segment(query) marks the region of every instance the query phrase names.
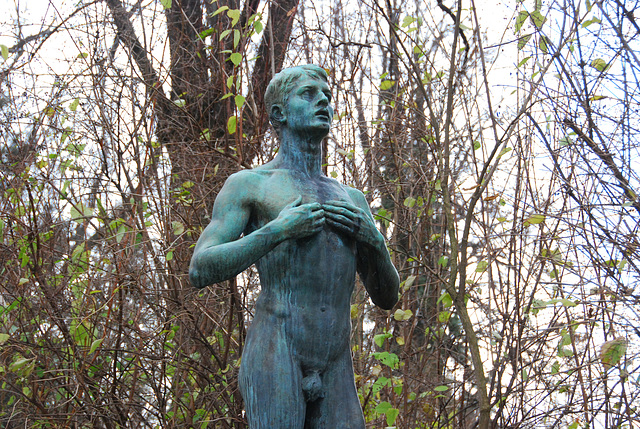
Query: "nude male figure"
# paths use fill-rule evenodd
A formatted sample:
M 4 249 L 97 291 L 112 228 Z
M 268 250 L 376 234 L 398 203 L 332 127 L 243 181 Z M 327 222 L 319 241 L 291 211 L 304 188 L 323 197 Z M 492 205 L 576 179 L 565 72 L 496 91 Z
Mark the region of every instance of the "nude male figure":
M 322 171 L 322 139 L 328 134 L 333 116 L 330 92 L 325 71 L 320 67 L 308 65 L 284 70 L 271 81 L 265 96 L 271 122 L 280 137 L 280 149 L 274 160 L 255 169 L 241 171 L 229 177 L 215 201 L 211 221 L 197 243 L 190 267 L 190 278 L 193 285 L 199 288 L 234 277 L 255 262 L 260 276 L 261 290 L 242 356 L 239 383 L 251 429 L 363 429 L 365 425 L 355 386 L 350 347 L 350 299 L 358 271 L 373 302 L 384 309 L 391 309 L 398 300 L 398 275 L 390 260 L 383 236 L 376 228 L 368 205 L 362 193 L 325 176 Z

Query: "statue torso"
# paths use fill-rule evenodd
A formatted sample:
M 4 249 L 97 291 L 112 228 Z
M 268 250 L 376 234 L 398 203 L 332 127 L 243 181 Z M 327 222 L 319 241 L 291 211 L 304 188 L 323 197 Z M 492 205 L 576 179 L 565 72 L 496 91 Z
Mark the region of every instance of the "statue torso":
M 257 262 L 262 291 L 258 299 L 252 330 L 259 329 L 260 323 L 283 323 L 287 339 L 307 369 L 319 369 L 349 347 L 350 321 L 350 298 L 354 286 L 356 271 L 356 247 L 353 241 L 325 225 L 324 229 L 316 235 L 302 239 L 284 241 Z M 252 207 L 247 233 L 259 228 L 277 217 L 284 207 L 302 195 L 302 204 L 335 200 L 352 202 L 346 188 L 336 181 L 325 177 L 312 178 L 286 170 L 266 170 L 255 170 L 257 186 L 253 191 Z

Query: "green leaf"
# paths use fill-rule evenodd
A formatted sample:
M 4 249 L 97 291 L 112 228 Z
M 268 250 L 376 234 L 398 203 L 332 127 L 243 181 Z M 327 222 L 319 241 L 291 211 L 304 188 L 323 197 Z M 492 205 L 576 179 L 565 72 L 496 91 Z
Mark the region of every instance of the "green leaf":
M 235 103 L 238 109 L 241 109 L 245 101 L 245 97 L 240 95 L 236 95 L 234 98 Z
M 89 354 L 91 354 L 95 352 L 102 343 L 104 339 L 105 338 L 101 338 L 93 341 L 91 345 L 89 350 Z
M 393 353 L 388 352 L 379 352 L 373 353 L 374 358 L 378 360 L 383 364 L 393 369 L 397 368 L 399 363 L 399 359 L 397 355 Z
M 392 337 L 392 334 L 387 332 L 386 332 L 382 334 L 378 334 L 374 336 L 374 340 L 375 344 L 379 347 L 383 347 L 383 346 L 385 339 Z
M 411 287 L 414 283 L 416 278 L 418 278 L 414 275 L 411 275 L 406 278 L 406 280 L 402 283 L 403 289 L 405 291 L 411 288 Z
M 596 59 L 591 62 L 591 66 L 601 72 L 604 72 L 610 68 L 610 65 L 606 64 L 608 63 L 599 57 L 598 59 Z
M 115 234 L 116 242 L 119 244 L 121 242 L 125 235 L 127 231 L 125 224 L 121 224 L 118 229 L 116 235 Z
M 392 426 L 396 419 L 399 414 L 399 409 L 393 407 L 389 402 L 383 401 L 378 404 L 375 409 L 375 412 L 386 415 L 387 426 Z
M 89 339 L 90 332 L 89 334 L 88 323 L 84 322 L 79 323 L 74 319 L 71 324 L 70 331 L 76 343 L 80 346 L 87 346 L 90 338 Z
M 263 25 L 261 21 L 255 21 L 253 25 L 256 33 L 259 34 L 261 33 L 263 29 Z
M 478 141 L 474 141 L 473 146 L 474 150 L 477 150 L 481 148 L 481 143 Z
M 173 234 L 177 236 L 181 235 L 184 231 L 185 229 L 184 224 L 178 221 L 172 221 L 172 226 Z
M 517 46 L 518 50 L 522 50 L 526 45 L 531 38 L 533 36 L 530 34 L 528 35 L 526 35 L 519 38 Z
M 607 370 L 613 366 L 618 364 L 621 360 L 624 355 L 625 355 L 628 343 L 625 337 L 619 337 L 613 340 L 605 342 L 601 347 L 600 354 L 600 359 L 603 364 Z
M 502 149 L 498 156 L 499 157 L 501 157 L 512 150 L 512 148 L 508 147 L 506 147 Z
M 546 18 L 541 14 L 539 10 L 536 10 L 530 14 L 531 20 L 536 28 L 539 30 L 543 28 L 542 27 L 546 21 Z
M 70 214 L 73 220 L 80 223 L 84 218 L 92 216 L 93 213 L 93 209 L 84 205 L 81 201 L 74 206 L 72 205 L 70 209 Z
M 227 123 L 227 127 L 229 134 L 233 134 L 236 132 L 237 126 L 237 117 L 235 116 L 231 116 L 228 121 Z
M 404 321 L 408 320 L 413 316 L 413 312 L 409 309 L 406 310 L 398 309 L 394 312 L 394 319 L 397 321 Z
M 233 46 L 235 50 L 239 44 L 241 36 L 241 34 L 239 30 L 234 30 L 234 37 Z
M 71 103 L 69 106 L 69 109 L 72 111 L 76 111 L 79 105 L 79 98 L 75 98 Z
M 516 17 L 515 30 L 516 35 L 521 29 L 523 25 L 527 18 L 528 18 L 529 14 L 528 12 L 523 10 L 519 12 L 518 16 Z
M 232 30 L 230 29 L 226 29 L 228 30 L 225 30 L 220 34 L 219 39 L 220 41 L 224 39 L 227 35 L 231 33 Z
M 404 201 L 404 203 L 403 203 L 406 207 L 410 208 L 414 207 L 415 203 L 416 203 L 416 199 L 412 197 L 407 197 Z
M 383 376 L 379 376 L 377 380 L 374 383 L 371 388 L 372 393 L 377 393 L 385 386 L 390 385 L 390 380 L 387 378 Z M 377 367 L 379 371 L 382 368 L 378 367 Z
M 559 147 L 563 147 L 568 146 L 572 144 L 572 141 L 569 136 L 565 136 L 559 140 Z
M 2 333 L 1 335 L 0 333 L 0 345 L 2 345 L 7 342 L 11 335 Z
M 380 90 L 382 90 L 384 91 L 389 89 L 394 86 L 395 82 L 396 81 L 389 80 L 385 80 L 381 82 L 380 86 Z
M 453 305 L 453 301 L 449 293 L 444 293 L 443 296 L 442 294 L 438 300 L 438 303 L 442 303 L 442 305 L 446 308 L 448 308 L 452 306 Z
M 488 261 L 479 261 L 475 270 L 475 272 L 482 273 L 486 271 L 488 267 Z
M 232 22 L 231 27 L 235 26 L 238 22 L 240 18 L 241 12 L 239 9 L 229 9 L 227 12 L 228 17 L 232 19 Z
M 12 372 L 15 372 L 19 370 L 29 363 L 32 360 L 22 357 L 20 357 L 10 364 L 8 369 Z
M 451 317 L 451 312 L 447 311 L 440 311 L 438 315 L 438 321 L 441 323 L 447 323 Z
M 172 0 L 160 0 L 161 5 L 163 6 L 164 10 L 170 9 L 172 6 Z
M 242 59 L 242 54 L 238 53 L 232 53 L 229 58 L 234 65 L 237 66 L 241 63 Z
M 444 392 L 448 390 L 448 386 L 444 385 L 439 385 L 441 386 L 436 386 L 434 389 L 434 391 L 439 392 Z
M 2 44 L 0 44 L 0 51 L 2 58 L 6 61 L 8 58 L 9 54 L 8 47 Z
M 167 262 L 172 260 L 173 258 L 173 250 L 171 250 L 167 252 L 165 258 Z
M 548 47 L 546 39 L 543 35 L 539 40 L 539 46 L 540 50 L 544 53 L 548 53 Z
M 546 218 L 544 214 L 533 214 L 528 218 L 524 221 L 524 225 L 526 226 L 539 224 L 544 222 Z
M 527 57 L 526 57 L 518 63 L 517 67 L 519 68 L 520 67 L 524 65 L 528 62 L 531 57 L 529 56 Z
M 582 25 L 583 28 L 587 28 L 589 26 L 593 24 L 600 24 L 601 22 L 601 20 L 595 17 L 591 19 L 584 22 Z
M 222 6 L 219 8 L 214 12 L 210 14 L 210 17 L 214 17 L 220 13 L 224 12 L 224 11 L 229 9 L 229 7 L 227 6 Z
M 417 19 L 411 16 L 407 16 L 403 18 L 403 23 L 400 25 L 404 28 L 408 27 L 410 25 L 416 21 L 417 21 Z
M 198 34 L 199 38 L 203 40 L 207 37 L 214 33 L 214 29 L 212 28 L 208 28 Z
M 359 307 L 355 304 L 351 304 L 350 309 L 350 315 L 351 319 L 355 319 L 358 317 L 359 313 Z
M 576 303 L 568 299 L 564 298 L 558 298 L 554 299 L 551 299 L 545 303 L 551 305 L 559 303 L 566 307 L 576 307 L 577 305 Z

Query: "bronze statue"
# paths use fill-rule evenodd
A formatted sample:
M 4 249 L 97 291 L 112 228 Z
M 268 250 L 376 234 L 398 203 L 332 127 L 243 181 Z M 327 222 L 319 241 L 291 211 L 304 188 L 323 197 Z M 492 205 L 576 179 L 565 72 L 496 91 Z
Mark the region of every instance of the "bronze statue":
M 367 201 L 362 193 L 325 176 L 322 170 L 322 140 L 329 132 L 333 114 L 326 72 L 320 67 L 307 65 L 283 70 L 274 77 L 267 89 L 265 99 L 271 122 L 280 137 L 280 149 L 274 160 L 257 168 L 238 172 L 229 177 L 216 199 L 211 220 L 196 245 L 189 272 L 192 284 L 199 288 L 231 278 L 255 263 L 260 276 L 261 290 L 243 352 L 239 376 L 239 385 L 244 399 L 250 429 L 354 428 L 363 429 L 365 424 L 355 386 L 350 346 L 350 299 L 358 271 L 373 302 L 384 309 L 391 309 L 398 300 L 399 277 L 389 257 L 383 236 L 376 228 Z

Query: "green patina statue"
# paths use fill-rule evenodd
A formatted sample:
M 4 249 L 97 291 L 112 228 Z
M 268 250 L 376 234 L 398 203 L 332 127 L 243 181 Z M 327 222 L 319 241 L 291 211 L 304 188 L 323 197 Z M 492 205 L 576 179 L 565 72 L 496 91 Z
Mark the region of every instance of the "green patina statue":
M 192 284 L 199 288 L 231 278 L 255 263 L 260 276 L 261 290 L 243 352 L 238 382 L 245 402 L 250 429 L 364 428 L 365 424 L 355 385 L 350 346 L 350 302 L 357 270 L 374 304 L 390 310 L 398 300 L 399 278 L 388 253 L 383 235 L 376 228 L 367 201 L 362 193 L 325 176 L 322 170 L 322 140 L 329 132 L 333 114 L 326 72 L 320 67 L 307 65 L 283 70 L 269 83 L 265 99 L 271 122 L 279 135 L 280 149 L 274 160 L 258 168 L 238 172 L 229 177 L 216 199 L 211 220 L 196 245 L 189 272 Z

